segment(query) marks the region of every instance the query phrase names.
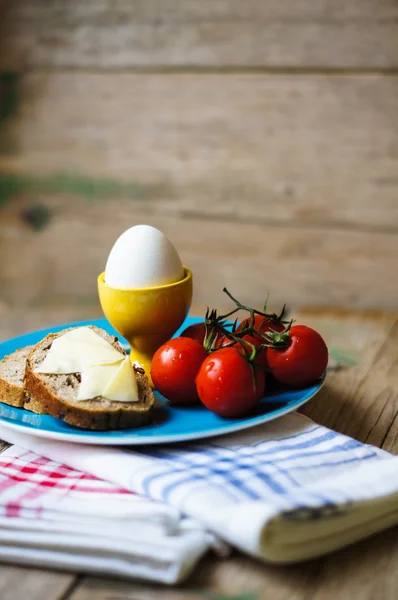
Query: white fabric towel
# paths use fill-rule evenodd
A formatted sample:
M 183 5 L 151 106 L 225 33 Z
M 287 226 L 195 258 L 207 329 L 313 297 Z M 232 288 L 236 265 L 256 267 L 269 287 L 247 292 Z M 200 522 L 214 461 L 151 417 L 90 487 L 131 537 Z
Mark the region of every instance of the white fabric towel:
M 209 547 L 209 536 L 201 526 L 189 519 L 181 519 L 178 509 L 139 496 L 113 484 L 106 482 L 14 445 L 0 454 L 0 560 L 21 564 L 127 577 L 142 578 L 167 583 L 175 583 L 184 579 Z

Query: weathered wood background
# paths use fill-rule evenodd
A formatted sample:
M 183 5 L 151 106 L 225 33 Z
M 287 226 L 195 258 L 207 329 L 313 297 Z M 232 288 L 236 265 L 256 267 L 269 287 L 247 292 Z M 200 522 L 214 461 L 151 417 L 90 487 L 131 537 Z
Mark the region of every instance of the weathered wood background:
M 128 226 L 144 222 L 160 227 L 175 243 L 185 263 L 193 269 L 195 278 L 195 311 L 225 303 L 221 289 L 225 285 L 245 301 L 260 304 L 269 291 L 273 308 L 286 301 L 291 305 L 397 309 L 398 201 L 398 5 L 397 0 L 310 0 L 283 2 L 276 0 L 86 0 L 17 0 L 5 3 L 0 26 L 1 111 L 0 122 L 0 317 L 5 325 L 1 333 L 23 331 L 34 314 L 38 326 L 54 321 L 99 315 L 95 276 L 101 271 L 114 240 Z

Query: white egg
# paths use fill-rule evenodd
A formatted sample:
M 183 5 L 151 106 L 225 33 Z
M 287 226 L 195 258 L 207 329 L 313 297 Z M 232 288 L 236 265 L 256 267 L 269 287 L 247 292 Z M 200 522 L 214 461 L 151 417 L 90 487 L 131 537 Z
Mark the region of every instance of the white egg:
M 152 287 L 169 284 L 180 280 L 185 276 L 181 260 L 175 248 L 162 232 L 152 226 L 144 225 L 138 225 L 126 230 L 116 241 L 108 257 L 105 272 L 105 283 L 112 287 L 120 289 L 134 289 Z

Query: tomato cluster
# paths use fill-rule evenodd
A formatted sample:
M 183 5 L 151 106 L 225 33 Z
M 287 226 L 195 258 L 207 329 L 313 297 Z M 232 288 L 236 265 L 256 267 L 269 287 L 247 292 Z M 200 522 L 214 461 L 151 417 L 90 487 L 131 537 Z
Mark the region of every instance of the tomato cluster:
M 283 311 L 279 317 L 248 309 L 251 313 L 249 317 L 234 325 L 232 330 L 225 327 L 225 319 L 217 317 L 215 311 L 205 321 L 192 325 L 185 330 L 180 337 L 171 339 L 158 349 L 153 358 L 151 372 L 152 379 L 159 392 L 173 404 L 193 404 L 201 402 L 212 411 L 223 417 L 239 417 L 248 414 L 264 395 L 268 376 L 272 377 L 280 383 L 297 388 L 305 387 L 314 383 L 322 376 L 328 364 L 328 349 L 321 335 L 311 328 L 304 325 L 293 325 L 282 320 Z M 246 308 L 236 301 L 238 309 Z

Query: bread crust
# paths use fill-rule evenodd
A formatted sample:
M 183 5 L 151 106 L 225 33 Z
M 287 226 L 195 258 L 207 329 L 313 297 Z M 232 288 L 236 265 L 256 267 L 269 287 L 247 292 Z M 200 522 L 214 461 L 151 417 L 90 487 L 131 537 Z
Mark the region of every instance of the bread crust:
M 38 414 L 47 414 L 46 411 L 42 405 L 40 398 L 37 398 L 33 395 L 27 392 L 26 388 L 25 386 L 24 395 L 24 401 L 23 406 L 25 409 Z
M 12 384 L 5 379 L 0 376 L 0 402 L 4 403 L 11 406 L 19 408 L 24 406 L 24 391 L 19 389 L 17 385 Z
M 19 408 L 24 407 L 26 396 L 23 384 L 23 377 L 20 382 L 13 382 L 7 376 L 5 372 L 8 366 L 12 369 L 12 364 L 17 361 L 21 360 L 25 361 L 31 347 L 17 349 L 11 354 L 4 357 L 0 362 L 1 367 L 0 376 L 0 401 L 11 406 Z
M 43 411 L 68 423 L 79 428 L 104 431 L 136 427 L 143 425 L 149 421 L 151 410 L 155 403 L 155 399 L 147 378 L 145 374 L 136 371 L 139 396 L 139 402 L 121 402 L 113 401 L 103 398 L 96 398 L 91 400 L 75 402 L 70 402 L 59 394 L 55 393 L 50 384 L 51 378 L 63 376 L 48 375 L 34 372 L 34 361 L 39 351 L 49 351 L 52 341 L 69 330 L 65 330 L 61 332 L 48 335 L 31 350 L 27 360 L 25 376 L 25 389 Z M 118 350 L 125 356 L 127 354 L 121 347 L 117 339 L 110 336 L 98 328 L 89 326 L 110 342 Z

